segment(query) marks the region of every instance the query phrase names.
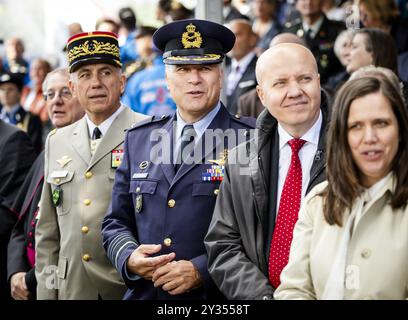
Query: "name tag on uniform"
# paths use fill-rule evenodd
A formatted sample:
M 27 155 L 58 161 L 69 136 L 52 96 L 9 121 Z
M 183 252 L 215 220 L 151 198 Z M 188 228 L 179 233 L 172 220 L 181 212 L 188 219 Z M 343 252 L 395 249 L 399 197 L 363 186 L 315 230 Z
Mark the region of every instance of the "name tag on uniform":
M 134 173 L 132 177 L 134 179 L 143 179 L 148 177 L 148 173 Z
M 50 175 L 51 178 L 63 178 L 67 177 L 68 173 L 68 171 L 66 170 L 61 170 L 59 171 L 53 171 Z
M 122 149 L 118 150 L 113 150 L 111 153 L 111 168 L 115 168 L 115 169 L 119 167 L 123 159 L 124 151 L 125 150 Z

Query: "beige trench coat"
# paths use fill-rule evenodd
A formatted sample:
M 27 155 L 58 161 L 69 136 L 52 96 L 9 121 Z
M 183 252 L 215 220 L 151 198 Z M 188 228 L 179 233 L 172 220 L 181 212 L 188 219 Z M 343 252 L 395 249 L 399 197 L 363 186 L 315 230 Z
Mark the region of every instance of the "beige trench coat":
M 361 217 L 355 226 L 348 247 L 346 262 L 345 284 L 344 299 L 406 299 L 408 295 L 408 209 L 392 210 L 389 201 L 393 184 L 392 179 L 389 179 L 387 185 L 370 201 L 366 204 Z M 322 197 L 314 196 L 326 187 L 327 182 L 323 182 L 315 187 L 305 199 L 299 214 L 299 219 L 295 227 L 293 240 L 288 264 L 281 274 L 281 284 L 273 296 L 277 299 L 321 299 L 338 248 L 343 235 L 344 229 L 336 225 L 331 226 L 323 219 L 322 202 Z

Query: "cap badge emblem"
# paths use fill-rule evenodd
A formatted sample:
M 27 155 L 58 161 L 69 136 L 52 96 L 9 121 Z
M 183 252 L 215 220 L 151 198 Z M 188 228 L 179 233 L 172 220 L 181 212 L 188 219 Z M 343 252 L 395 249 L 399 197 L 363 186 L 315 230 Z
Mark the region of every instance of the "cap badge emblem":
M 196 26 L 191 23 L 186 26 L 187 31 L 182 34 L 182 42 L 184 49 L 195 48 L 200 48 L 202 43 L 202 38 L 200 32 L 196 31 Z

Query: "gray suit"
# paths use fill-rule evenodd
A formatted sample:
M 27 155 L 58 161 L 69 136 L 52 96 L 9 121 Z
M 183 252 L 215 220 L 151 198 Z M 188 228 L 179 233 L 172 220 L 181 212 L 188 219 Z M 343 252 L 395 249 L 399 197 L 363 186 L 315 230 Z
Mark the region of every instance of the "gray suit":
M 125 130 L 137 122 L 146 118 L 145 116 L 135 113 L 127 107 L 116 117 L 92 157 L 90 152 L 88 128 L 85 117 L 73 124 L 53 132 L 47 137 L 45 152 L 45 170 L 44 183 L 36 232 L 36 275 L 38 282 L 37 295 L 38 299 L 104 299 L 121 299 L 126 291 L 126 287 L 106 257 L 101 238 L 101 224 L 110 201 L 115 172 L 112 166 L 113 150 L 123 150 L 123 145 Z

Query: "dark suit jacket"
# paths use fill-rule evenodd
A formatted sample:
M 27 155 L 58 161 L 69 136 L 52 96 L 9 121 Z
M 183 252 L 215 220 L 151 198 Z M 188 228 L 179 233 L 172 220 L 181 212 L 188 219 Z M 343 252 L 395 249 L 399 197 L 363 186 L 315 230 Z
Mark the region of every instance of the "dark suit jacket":
M 219 151 L 232 148 L 237 142 L 217 135 L 219 139 L 217 145 L 210 143 L 201 155 L 204 162 L 189 164 L 184 162 L 176 173 L 172 161 L 151 161 L 151 151 L 158 148 L 157 141 L 162 141 L 162 146 L 172 145 L 174 115 L 137 125 L 126 133 L 124 157 L 121 165 L 116 172 L 111 205 L 103 222 L 102 229 L 103 243 L 109 259 L 117 268 L 129 289 L 124 298 L 145 300 L 166 299 L 217 299 L 222 297 L 210 278 L 207 268 L 207 257 L 203 241 L 210 221 L 217 196 L 220 181 L 203 181 L 202 174 L 213 167 L 209 160 L 220 159 Z M 126 270 L 126 261 L 133 251 L 141 244 L 163 244 L 160 254 L 176 253 L 176 260 L 190 260 L 199 272 L 203 281 L 203 286 L 184 294 L 172 296 L 160 288 L 154 288 L 152 281 L 133 275 L 137 278 L 128 277 Z M 254 119 L 238 119 L 230 115 L 223 105 L 207 129 L 219 129 L 223 131 L 229 129 L 238 134 L 237 138 L 243 141 L 247 139 L 243 133 L 255 124 Z M 156 129 L 159 140 L 151 139 L 151 134 Z M 148 166 L 142 170 L 140 164 L 149 160 Z M 171 240 L 170 244 L 165 242 L 166 238 Z
M 394 19 L 390 22 L 391 28 L 390 34 L 394 39 L 396 45 L 398 55 L 408 51 L 408 20 L 407 18 L 403 18 L 399 16 Z
M 282 32 L 282 26 L 276 21 L 274 21 L 274 22 L 268 31 L 264 34 L 262 38 L 259 39 L 256 47 L 262 49 L 262 52 L 268 49 L 271 41 L 276 35 Z
M 398 57 L 398 67 L 399 75 L 400 79 L 406 82 L 408 82 L 408 52 L 405 52 Z
M 256 89 L 257 88 L 254 88 L 241 96 L 238 101 L 238 112 L 237 110 L 238 115 L 257 118 L 260 114 L 265 108 L 262 103 L 258 96 Z
M 43 147 L 42 138 L 42 123 L 39 117 L 27 111 L 21 106 L 15 114 L 13 119 L 11 119 L 11 123 L 15 125 L 21 129 L 26 132 L 32 142 L 36 152 L 38 155 L 42 151 Z M 1 112 L 1 107 L 0 110 Z
M 344 23 L 330 20 L 325 16 L 322 24 L 316 36 L 312 39 L 308 39 L 305 34 L 301 20 L 296 21 L 292 24 L 288 22 L 286 32 L 290 32 L 295 34 L 304 39 L 308 47 L 315 57 L 318 67 L 322 84 L 325 84 L 329 77 L 334 75 L 341 71 L 343 67 L 337 58 L 334 53 L 334 43 L 338 35 L 345 27 Z
M 7 253 L 7 245 L 10 237 L 11 231 L 18 218 L 18 213 L 11 211 L 13 202 L 18 192 L 19 188 L 23 182 L 27 173 L 35 159 L 35 153 L 31 142 L 27 135 L 21 130 L 0 120 L 0 213 L 0 301 L 6 299 L 10 299 L 10 289 L 8 284 L 6 275 Z
M 36 297 L 36 281 L 34 269 L 30 263 L 28 255 L 34 253 L 35 244 L 34 240 L 36 219 L 44 178 L 44 151 L 37 158 L 26 177 L 13 204 L 13 211 L 19 212 L 19 219 L 13 229 L 8 246 L 7 275 L 9 282 L 12 275 L 19 272 L 26 272 L 25 280 L 29 291 Z
M 256 87 L 257 84 L 255 72 L 255 69 L 257 58 L 255 55 L 248 65 L 246 69 L 234 90 L 230 96 L 227 96 L 227 108 L 229 112 L 233 115 L 237 114 L 238 106 L 238 100 L 241 95 Z M 227 68 L 227 76 L 231 71 L 231 64 Z

